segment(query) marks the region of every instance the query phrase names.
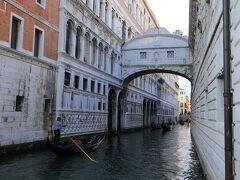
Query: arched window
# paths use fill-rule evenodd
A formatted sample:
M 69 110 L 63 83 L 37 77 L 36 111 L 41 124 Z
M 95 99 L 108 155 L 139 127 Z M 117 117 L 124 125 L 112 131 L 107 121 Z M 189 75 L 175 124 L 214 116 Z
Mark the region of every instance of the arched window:
M 106 46 L 104 49 L 104 63 L 103 61 L 104 65 L 104 70 L 106 73 L 107 67 L 107 60 L 108 48 Z
M 98 57 L 98 68 L 101 69 L 103 64 L 103 47 L 102 43 L 99 43 Z
M 91 65 L 93 65 L 94 66 L 96 62 L 96 58 L 97 48 L 97 42 L 96 38 L 93 38 L 92 43 L 92 60 Z
M 123 21 L 122 26 L 122 40 L 125 41 L 126 39 L 126 21 Z
M 89 33 L 86 33 L 84 39 L 84 62 L 89 62 L 89 58 L 90 52 L 89 54 L 90 48 L 90 37 Z
M 76 40 L 76 47 L 75 52 L 75 56 L 78 60 L 80 58 L 81 44 L 80 40 L 81 42 L 82 30 L 79 26 L 77 29 Z
M 114 70 L 115 56 L 115 54 L 112 50 L 111 57 L 111 74 L 113 74 Z
M 65 45 L 65 50 L 67 54 L 70 54 L 71 50 L 72 46 L 71 48 L 72 41 L 71 36 L 72 38 L 73 28 L 73 22 L 70 20 L 67 21 L 67 25 L 66 29 L 67 27 L 66 32 L 66 45 L 65 43 L 66 47 Z

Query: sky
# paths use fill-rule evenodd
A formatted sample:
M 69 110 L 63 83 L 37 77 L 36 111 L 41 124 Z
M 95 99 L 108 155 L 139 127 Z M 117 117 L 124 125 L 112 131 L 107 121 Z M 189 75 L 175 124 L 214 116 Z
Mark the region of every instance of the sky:
M 183 32 L 183 35 L 188 35 L 189 14 L 189 0 L 147 0 L 149 5 L 153 11 L 159 23 L 160 27 L 164 27 L 168 29 L 171 33 L 175 31 L 175 30 L 179 30 Z M 191 86 L 190 82 L 186 79 L 182 77 L 179 77 L 179 82 L 180 88 L 185 89 L 187 93 L 188 96 L 191 97 L 190 95 L 191 91 Z

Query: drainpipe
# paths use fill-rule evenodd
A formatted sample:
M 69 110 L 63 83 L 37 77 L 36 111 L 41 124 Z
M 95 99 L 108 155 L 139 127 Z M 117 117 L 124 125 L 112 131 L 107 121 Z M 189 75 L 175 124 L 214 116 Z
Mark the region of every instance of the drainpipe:
M 223 0 L 223 57 L 224 79 L 224 127 L 225 147 L 225 179 L 228 180 L 233 180 L 233 151 L 232 130 L 232 121 L 233 123 L 232 114 L 232 103 L 231 82 L 231 72 L 230 68 L 231 54 L 230 30 L 230 0 Z

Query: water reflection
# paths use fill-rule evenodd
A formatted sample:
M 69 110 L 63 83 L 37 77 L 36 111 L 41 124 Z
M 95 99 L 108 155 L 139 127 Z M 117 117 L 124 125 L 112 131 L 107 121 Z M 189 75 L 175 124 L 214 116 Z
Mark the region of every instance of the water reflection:
M 146 130 L 138 132 L 123 134 L 112 137 L 108 137 L 98 149 L 91 152 L 90 155 L 99 162 L 98 164 L 92 163 L 83 156 L 63 157 L 58 158 L 55 155 L 48 151 L 44 151 L 15 156 L 15 157 L 2 158 L 0 164 L 0 179 L 6 180 L 19 179 L 29 180 L 64 179 L 94 179 L 107 180 L 113 179 L 120 180 L 124 179 L 137 180 L 141 179 L 145 180 L 154 179 L 204 179 L 198 158 L 194 149 L 191 139 L 189 129 L 188 127 L 175 126 L 171 132 L 164 133 L 160 130 Z

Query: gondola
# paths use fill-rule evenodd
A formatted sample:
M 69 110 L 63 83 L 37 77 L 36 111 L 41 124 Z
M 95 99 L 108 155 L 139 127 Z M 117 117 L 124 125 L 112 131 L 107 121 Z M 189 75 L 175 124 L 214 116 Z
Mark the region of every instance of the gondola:
M 154 129 L 161 129 L 161 124 L 159 123 L 151 123 L 151 127 Z
M 82 150 L 75 144 L 76 143 L 85 151 L 89 151 L 93 149 L 96 149 L 103 141 L 105 137 L 106 133 L 105 133 L 102 135 L 94 136 L 79 140 L 77 139 L 73 140 L 76 142 L 75 143 L 71 140 L 70 140 L 67 142 L 59 144 L 55 144 L 48 142 L 48 145 L 51 151 L 58 156 L 74 155 L 79 154 L 81 155 L 82 154 Z
M 173 124 L 169 124 L 168 122 L 168 124 L 162 123 L 161 125 L 163 130 L 166 131 L 171 131 L 173 126 Z
M 184 126 L 182 125 L 184 125 L 184 121 L 182 120 L 179 121 L 180 125 Z

